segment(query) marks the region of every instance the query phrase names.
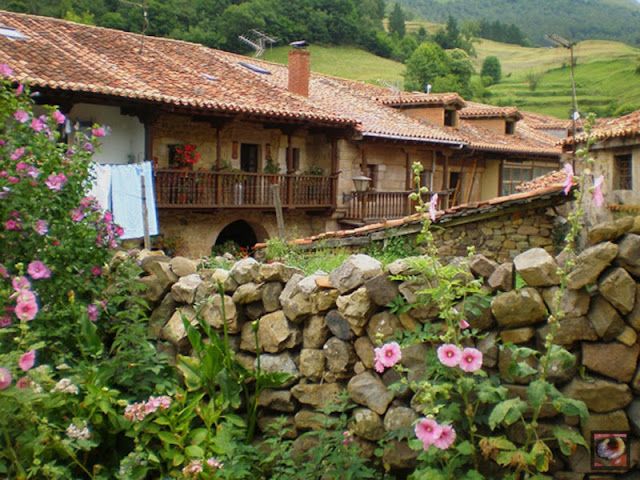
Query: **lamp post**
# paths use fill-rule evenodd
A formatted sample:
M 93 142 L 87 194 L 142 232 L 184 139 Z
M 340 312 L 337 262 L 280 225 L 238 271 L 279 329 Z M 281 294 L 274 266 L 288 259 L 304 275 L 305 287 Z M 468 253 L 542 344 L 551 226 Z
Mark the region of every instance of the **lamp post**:
M 352 178 L 355 188 L 355 192 L 343 192 L 343 203 L 348 203 L 354 198 L 356 198 L 367 191 L 372 180 L 372 179 L 366 176 L 361 172 L 360 175 Z
M 568 40 L 556 34 L 549 35 L 545 35 L 545 39 L 546 39 L 555 45 L 568 49 L 570 52 L 570 70 L 572 94 L 572 112 L 571 116 L 572 122 L 572 135 L 575 139 L 576 132 L 577 106 L 574 73 L 574 59 L 573 48 L 576 43 Z M 573 142 L 574 148 L 573 155 L 575 163 L 575 142 Z

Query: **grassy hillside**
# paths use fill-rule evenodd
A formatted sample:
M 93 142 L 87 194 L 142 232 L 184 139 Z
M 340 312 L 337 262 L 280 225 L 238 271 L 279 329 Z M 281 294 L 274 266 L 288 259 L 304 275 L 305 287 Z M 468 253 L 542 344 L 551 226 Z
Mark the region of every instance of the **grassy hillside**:
M 313 45 L 308 48 L 311 52 L 311 69 L 316 72 L 339 77 L 373 83 L 381 80 L 394 83 L 402 82 L 405 67 L 402 63 L 379 57 L 363 50 L 351 47 L 325 47 Z M 265 51 L 264 59 L 278 63 L 287 64 L 289 48 L 284 46 Z
M 483 40 L 475 45 L 479 56 L 473 61 L 478 72 L 486 56 L 495 55 L 501 60 L 504 81 L 489 88 L 491 95 L 487 102 L 499 105 L 516 105 L 523 109 L 568 118 L 571 106 L 569 50 L 557 48 L 527 48 Z M 619 106 L 628 105 L 640 110 L 640 74 L 635 72 L 640 60 L 640 50 L 618 42 L 600 41 L 586 41 L 578 44 L 574 49 L 577 64 L 575 72 L 578 109 L 584 112 L 594 111 L 600 115 L 612 115 Z M 310 46 L 312 71 L 345 78 L 376 83 L 382 81 L 394 84 L 401 82 L 404 65 L 354 48 Z M 289 47 L 279 47 L 266 52 L 265 59 L 283 64 L 287 62 Z M 536 90 L 531 91 L 527 77 L 531 72 L 541 75 Z

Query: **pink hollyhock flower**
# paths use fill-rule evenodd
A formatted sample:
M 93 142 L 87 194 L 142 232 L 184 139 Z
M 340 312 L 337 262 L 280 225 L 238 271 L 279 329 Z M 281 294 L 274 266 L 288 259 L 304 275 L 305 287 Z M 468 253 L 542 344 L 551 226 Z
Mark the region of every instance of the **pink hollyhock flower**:
M 12 161 L 13 160 L 17 160 L 23 156 L 24 154 L 25 149 L 24 147 L 20 147 L 16 149 L 15 149 L 11 156 Z
M 12 376 L 9 370 L 5 368 L 0 368 L 0 390 L 4 390 L 5 389 L 11 384 L 12 380 Z
M 10 230 L 17 231 L 21 230 L 21 225 L 19 220 L 17 221 L 13 219 L 9 219 L 5 224 L 5 226 L 6 230 Z
M 87 313 L 90 320 L 90 321 L 95 322 L 98 320 L 98 307 L 94 304 L 89 304 L 87 307 Z
M 21 277 L 14 277 L 12 280 L 12 285 L 15 291 L 20 291 L 28 289 L 30 289 L 31 285 L 31 284 L 27 278 L 23 276 L 19 276 Z
M 21 378 L 16 382 L 16 387 L 20 389 L 20 390 L 24 390 L 32 386 L 32 382 L 30 378 L 27 376 L 25 376 Z
M 381 373 L 383 373 L 385 369 L 385 367 L 379 360 L 375 360 L 374 369 L 375 367 L 376 372 Z
M 28 168 L 27 164 L 23 162 L 20 162 L 16 164 L 16 171 L 22 171 L 27 169 Z
M 435 440 L 434 445 L 439 449 L 444 450 L 450 447 L 453 443 L 455 441 L 456 435 L 455 429 L 450 425 L 445 425 L 441 427 L 441 432 L 439 437 Z
M 119 237 L 121 237 L 124 233 L 124 229 L 122 227 L 118 226 L 116 226 L 114 230 L 116 235 Z
M 25 111 L 23 110 L 19 110 L 14 113 L 14 119 L 21 123 L 26 123 L 29 118 L 29 114 Z
M 38 304 L 34 301 L 32 302 L 21 302 L 17 303 L 16 307 L 14 312 L 18 319 L 24 322 L 28 322 L 34 319 L 38 311 Z
M 93 130 L 91 132 L 93 136 L 99 137 L 103 137 L 105 136 L 105 132 L 103 128 L 99 128 L 95 129 L 91 129 Z
M 423 418 L 416 424 L 414 429 L 417 438 L 423 442 L 424 449 L 428 451 L 429 445 L 430 445 L 435 443 L 437 439 L 441 436 L 442 428 L 434 419 L 428 418 Z
M 437 194 L 433 194 L 429 203 L 429 212 L 431 220 L 433 223 L 436 219 L 437 208 L 438 202 L 438 194 L 436 193 Z
M 595 207 L 601 207 L 604 203 L 604 197 L 602 191 L 602 187 L 604 178 L 602 175 L 594 179 L 593 200 Z
M 476 371 L 482 367 L 483 357 L 482 352 L 474 348 L 465 348 L 462 352 L 462 357 L 459 365 L 462 370 L 469 373 Z
M 23 84 L 19 84 L 17 88 L 16 87 L 15 96 L 16 97 L 20 96 L 23 92 L 24 90 L 24 86 Z
M 28 266 L 27 271 L 31 278 L 35 280 L 48 278 L 51 276 L 51 272 L 46 266 L 43 262 L 35 260 L 37 261 L 31 262 Z
M 102 270 L 99 266 L 96 266 L 92 267 L 91 271 L 94 276 L 99 276 L 102 274 Z
M 93 146 L 90 142 L 86 142 L 83 146 L 83 150 L 85 150 L 87 152 L 92 152 L 93 150 Z
M 461 319 L 459 323 L 459 326 L 461 329 L 465 329 L 469 327 L 470 325 L 465 319 Z
M 62 173 L 58 174 L 51 174 L 45 182 L 45 184 L 50 190 L 59 191 L 62 189 L 63 184 L 67 181 L 67 177 Z
M 41 117 L 36 118 L 34 117 L 31 122 L 31 126 L 33 130 L 39 133 L 40 132 L 46 127 L 46 117 L 43 115 L 39 116 Z
M 72 220 L 76 222 L 80 222 L 84 217 L 84 213 L 79 209 L 72 209 L 71 212 L 71 216 Z
M 444 365 L 448 367 L 453 367 L 457 366 L 460 362 L 462 355 L 460 349 L 456 345 L 452 344 L 442 344 L 437 350 L 437 355 L 440 362 Z
M 574 184 L 573 178 L 574 176 L 574 171 L 572 165 L 568 163 L 564 165 L 564 169 L 566 173 L 566 177 L 564 183 L 563 182 L 564 190 L 564 194 L 567 195 L 573 186 Z
M 29 290 L 22 290 L 12 295 L 12 298 L 15 294 L 17 303 L 22 302 L 35 302 L 36 300 L 35 294 Z
M 40 235 L 44 235 L 48 232 L 48 228 L 47 224 L 45 220 L 38 220 L 35 225 L 34 230 Z
M 375 348 L 375 361 L 381 363 L 385 367 L 390 368 L 397 364 L 401 359 L 401 348 L 397 342 L 392 342 L 386 344 L 381 347 Z
M 0 317 L 0 327 L 4 328 L 7 327 L 12 324 L 12 321 L 10 316 L 6 315 Z
M 21 370 L 26 371 L 30 370 L 35 364 L 36 352 L 35 350 L 31 350 L 27 352 L 20 357 L 18 364 Z
M 59 110 L 55 110 L 52 115 L 53 119 L 55 120 L 57 124 L 62 124 L 64 123 L 66 118 L 64 114 L 62 114 Z
M 15 184 L 19 183 L 20 179 L 12 176 L 8 179 L 10 183 Z
M 0 65 L 0 74 L 2 74 L 4 76 L 9 76 L 13 74 L 13 72 L 12 68 L 8 65 L 4 63 L 3 63 L 1 64 Z
M 39 170 L 35 167 L 31 165 L 28 170 L 27 175 L 31 177 L 32 178 L 37 178 L 40 174 Z

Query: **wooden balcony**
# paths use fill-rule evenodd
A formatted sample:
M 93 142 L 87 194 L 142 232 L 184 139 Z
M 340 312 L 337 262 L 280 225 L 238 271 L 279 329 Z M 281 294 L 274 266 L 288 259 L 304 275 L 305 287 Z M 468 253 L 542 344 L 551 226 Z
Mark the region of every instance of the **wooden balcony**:
M 348 209 L 346 215 L 342 221 L 354 225 L 360 225 L 386 220 L 401 218 L 412 214 L 416 212 L 415 207 L 417 203 L 409 199 L 410 191 L 396 192 L 381 192 L 370 191 L 358 194 L 351 192 L 352 197 L 351 201 L 347 203 Z M 438 205 L 438 209 L 442 209 L 447 207 L 450 194 L 454 191 L 452 189 L 435 192 L 429 192 L 425 194 L 424 198 L 427 203 L 433 193 L 438 193 L 439 197 Z
M 273 184 L 279 185 L 281 203 L 284 208 L 302 208 L 319 210 L 336 208 L 337 176 L 270 174 L 239 172 L 218 172 L 169 169 L 154 169 L 154 185 L 157 208 L 208 209 L 222 208 L 253 209 L 274 209 Z
M 378 221 L 384 219 L 392 219 L 401 218 L 413 213 L 413 204 L 409 198 L 410 192 L 366 192 L 354 195 L 353 191 L 354 196 L 348 204 L 348 208 L 345 220 L 360 223 L 368 223 Z

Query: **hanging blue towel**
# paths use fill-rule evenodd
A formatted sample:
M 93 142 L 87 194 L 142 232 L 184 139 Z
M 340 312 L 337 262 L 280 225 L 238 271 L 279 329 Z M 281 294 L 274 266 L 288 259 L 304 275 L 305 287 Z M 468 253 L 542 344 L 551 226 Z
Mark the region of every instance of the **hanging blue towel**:
M 111 190 L 114 221 L 124 229 L 123 239 L 140 238 L 144 236 L 141 177 L 144 176 L 149 230 L 150 235 L 158 235 L 158 226 L 153 184 L 153 179 L 151 162 L 146 162 L 142 164 L 120 165 L 111 165 Z

